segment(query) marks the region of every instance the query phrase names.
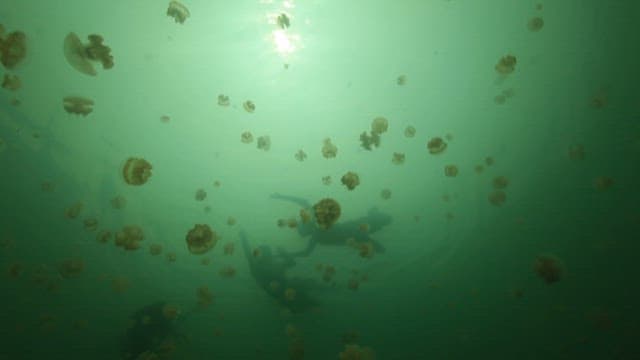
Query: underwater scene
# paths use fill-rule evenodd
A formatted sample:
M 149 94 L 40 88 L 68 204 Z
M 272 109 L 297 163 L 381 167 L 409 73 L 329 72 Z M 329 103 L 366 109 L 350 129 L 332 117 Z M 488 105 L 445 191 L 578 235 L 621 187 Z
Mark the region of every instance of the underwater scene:
M 640 359 L 640 270 L 640 82 L 639 1 L 395 0 L 79 1 L 3 0 L 0 4 L 0 289 L 0 359 L 195 359 L 385 360 L 393 359 Z

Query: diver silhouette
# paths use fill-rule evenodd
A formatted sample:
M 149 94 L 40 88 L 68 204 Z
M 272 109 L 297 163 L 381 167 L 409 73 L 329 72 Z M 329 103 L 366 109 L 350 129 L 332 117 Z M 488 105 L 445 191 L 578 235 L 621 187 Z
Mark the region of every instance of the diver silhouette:
M 368 210 L 366 215 L 356 219 L 343 222 L 339 221 L 326 230 L 319 227 L 312 221 L 298 224 L 297 228 L 298 234 L 302 237 L 310 236 L 307 247 L 300 251 L 287 254 L 294 257 L 305 257 L 310 255 L 318 244 L 323 245 L 332 245 L 347 246 L 350 239 L 358 243 L 371 243 L 376 253 L 385 253 L 385 247 L 370 236 L 381 230 L 392 222 L 393 218 L 388 214 L 382 212 L 374 206 Z M 286 201 L 295 204 L 305 209 L 311 209 L 313 204 L 302 198 L 274 193 L 269 198 Z M 361 224 L 368 224 L 368 229 L 366 232 L 361 230 Z
M 293 313 L 300 313 L 311 309 L 319 305 L 317 301 L 311 298 L 308 292 L 322 288 L 315 280 L 287 276 L 286 271 L 296 265 L 294 257 L 280 250 L 275 255 L 270 246 L 262 245 L 252 250 L 250 247 L 248 238 L 244 230 L 241 230 L 239 234 L 241 241 L 244 254 L 248 262 L 251 274 L 258 285 L 263 289 L 282 306 L 288 309 Z

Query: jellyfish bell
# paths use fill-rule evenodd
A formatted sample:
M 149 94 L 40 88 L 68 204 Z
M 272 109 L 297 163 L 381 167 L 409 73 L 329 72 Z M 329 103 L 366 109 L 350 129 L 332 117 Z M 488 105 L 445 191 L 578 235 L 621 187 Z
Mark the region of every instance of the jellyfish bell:
M 178 23 L 183 24 L 190 15 L 190 13 L 186 6 L 181 3 L 177 1 L 171 1 L 167 10 L 167 16 L 173 17 L 175 22 Z
M 187 233 L 186 240 L 188 246 L 188 250 L 193 254 L 203 254 L 207 252 L 213 248 L 216 244 L 218 240 L 218 236 L 208 225 L 204 224 L 197 224 Z
M 64 54 L 67 61 L 74 69 L 84 74 L 91 76 L 96 76 L 97 73 L 88 57 L 85 47 L 78 36 L 75 33 L 71 32 L 65 37 L 64 44 Z
M 122 169 L 122 174 L 124 179 L 127 184 L 136 186 L 141 185 L 146 183 L 151 175 L 152 165 L 144 159 L 131 157 L 127 159 Z

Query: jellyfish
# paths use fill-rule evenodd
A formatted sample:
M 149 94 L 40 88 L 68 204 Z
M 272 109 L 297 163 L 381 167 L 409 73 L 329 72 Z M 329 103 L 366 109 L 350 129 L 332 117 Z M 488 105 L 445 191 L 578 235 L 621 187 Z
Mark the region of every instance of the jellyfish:
M 151 244 L 149 247 L 149 251 L 150 255 L 155 256 L 162 254 L 163 249 L 162 245 L 158 244 Z
M 538 255 L 535 260 L 533 267 L 536 274 L 541 278 L 548 284 L 552 284 L 558 282 L 562 278 L 563 272 L 563 267 L 559 259 L 554 256 L 548 255 Z
M 271 143 L 270 141 L 270 137 L 265 135 L 266 136 L 259 136 L 257 139 L 257 148 L 263 150 L 263 151 L 267 151 L 270 150 Z
M 0 31 L 0 61 L 6 69 L 13 69 L 26 58 L 26 35 L 20 31 L 15 31 L 10 33 L 3 39 L 4 34 Z
M 82 210 L 84 206 L 85 205 L 81 202 L 77 202 L 73 204 L 68 208 L 67 208 L 65 212 L 65 216 L 70 219 L 74 219 L 78 217 Z
M 489 156 L 485 158 L 485 164 L 488 166 L 492 166 L 495 162 L 494 158 L 490 156 Z
M 228 96 L 223 94 L 219 94 L 217 100 L 218 105 L 221 106 L 226 107 L 230 105 L 230 101 Z
M 500 190 L 494 190 L 489 194 L 488 199 L 491 204 L 495 206 L 502 206 L 506 200 L 506 194 L 504 191 Z
M 383 189 L 382 191 L 381 189 L 380 195 L 382 199 L 386 200 L 390 199 L 392 194 L 390 189 Z
M 248 100 L 244 102 L 243 105 L 244 110 L 249 113 L 253 113 L 255 110 L 255 105 L 252 101 Z
M 347 286 L 349 290 L 355 291 L 358 290 L 360 284 L 357 278 L 353 278 L 349 279 Z
M 307 158 L 307 154 L 301 149 L 299 149 L 297 153 L 294 155 L 295 159 L 301 162 L 305 160 Z
M 178 23 L 183 24 L 190 15 L 190 13 L 186 6 L 181 3 L 177 1 L 170 1 L 167 11 L 167 16 L 173 17 L 175 22 Z
M 93 111 L 94 101 L 90 99 L 82 97 L 76 96 L 68 96 L 63 99 L 63 106 L 65 111 L 70 114 L 76 114 L 80 115 L 85 116 L 89 114 Z
M 227 225 L 232 226 L 236 224 L 237 222 L 237 221 L 234 217 L 230 216 L 229 216 L 226 221 Z
M 166 115 L 162 115 L 160 118 L 161 122 L 164 123 L 169 123 L 170 121 L 170 116 Z
M 138 186 L 146 183 L 151 175 L 152 165 L 144 159 L 131 157 L 125 162 L 122 172 L 123 177 L 126 183 L 130 185 Z
M 532 32 L 536 32 L 540 31 L 543 27 L 544 25 L 544 21 L 542 17 L 536 16 L 535 16 L 528 21 L 527 26 L 528 30 Z
M 213 186 L 217 188 L 221 186 L 221 182 L 218 180 L 216 180 L 213 182 Z
M 181 311 L 179 307 L 175 305 L 172 305 L 167 303 L 163 306 L 162 310 L 162 314 L 165 319 L 170 320 L 176 320 L 179 316 L 181 313 Z
M 95 77 L 97 73 L 91 61 L 99 61 L 105 70 L 111 69 L 114 65 L 113 57 L 111 54 L 111 49 L 103 44 L 103 39 L 100 35 L 92 34 L 88 36 L 89 44 L 84 45 L 75 33 L 71 32 L 65 37 L 64 44 L 64 54 L 67 61 L 74 69 L 84 74 Z
M 365 149 L 370 151 L 374 147 L 379 147 L 380 145 L 380 135 L 376 133 L 372 132 L 369 136 L 366 131 L 361 133 L 360 138 L 361 146 Z
M 81 273 L 83 272 L 84 268 L 84 260 L 77 258 L 70 259 L 66 259 L 61 262 L 58 266 L 58 271 L 62 277 L 66 279 L 71 278 L 77 277 Z
M 327 229 L 331 227 L 338 219 L 340 217 L 341 211 L 340 205 L 333 199 L 329 198 L 325 198 L 316 203 L 313 208 L 315 217 L 318 224 L 322 229 Z
M 310 213 L 305 209 L 300 209 L 299 213 L 302 223 L 305 224 L 311 221 L 312 217 Z
M 166 260 L 171 263 L 175 262 L 177 260 L 177 256 L 176 253 L 172 252 L 165 254 L 165 256 Z
M 98 220 L 94 218 L 88 218 L 83 221 L 83 223 L 85 230 L 90 231 L 96 231 L 98 227 Z
M 241 142 L 247 144 L 252 143 L 254 139 L 252 133 L 248 131 L 246 131 L 241 134 Z
M 348 190 L 352 190 L 360 184 L 359 178 L 358 174 L 350 171 L 344 175 L 342 176 L 341 181 L 348 189 Z
M 415 136 L 416 132 L 416 128 L 410 125 L 406 127 L 404 131 L 404 136 L 408 138 L 412 138 Z
M 197 224 L 186 234 L 186 241 L 188 246 L 188 250 L 193 254 L 201 255 L 207 252 L 213 248 L 216 244 L 218 240 L 218 236 L 208 225 L 204 224 Z
M 332 181 L 331 176 L 323 176 L 321 180 L 322 180 L 323 185 L 327 185 L 326 186 L 330 185 Z
M 282 13 L 276 18 L 276 21 L 278 25 L 281 29 L 284 29 L 289 28 L 290 24 L 290 20 L 288 16 L 286 14 Z
M 288 220 L 287 218 L 287 226 L 290 228 L 296 228 L 298 225 L 297 219 L 293 218 L 289 218 Z
M 516 57 L 512 55 L 504 55 L 495 66 L 495 70 L 501 75 L 508 75 L 514 72 L 517 61 Z
M 434 137 L 428 141 L 427 146 L 429 153 L 434 155 L 443 153 L 447 147 L 447 143 L 440 137 Z
M 210 289 L 206 286 L 202 286 L 197 289 L 196 294 L 197 295 L 198 303 L 201 307 L 206 307 L 210 305 L 213 301 L 213 294 Z
M 455 177 L 457 176 L 459 171 L 457 166 L 455 165 L 446 165 L 444 169 L 445 176 L 450 177 Z
M 111 238 L 112 234 L 110 231 L 106 230 L 102 230 L 97 234 L 96 239 L 97 241 L 104 244 L 105 243 L 109 242 L 109 241 Z
M 494 190 L 495 189 L 504 189 L 508 186 L 509 182 L 509 180 L 504 176 L 498 176 L 494 178 L 492 182 Z
M 393 164 L 398 165 L 404 164 L 405 160 L 405 154 L 403 153 L 399 153 L 395 152 L 393 153 L 392 162 Z
M 18 263 L 11 263 L 7 269 L 7 273 L 10 277 L 15 278 L 19 278 L 22 273 L 24 269 L 23 268 L 22 264 Z
M 139 249 L 140 245 L 139 243 L 144 240 L 144 235 L 143 231 L 139 226 L 135 225 L 125 225 L 120 231 L 116 232 L 114 241 L 117 247 L 121 247 L 126 250 L 130 251 Z
M 3 80 L 1 87 L 10 91 L 15 91 L 21 88 L 21 81 L 19 77 L 17 75 L 13 75 L 5 74 Z
M 593 184 L 593 185 L 597 191 L 598 190 L 602 191 L 607 190 L 613 186 L 614 182 L 613 178 L 606 176 L 599 176 L 594 179 Z
M 494 97 L 494 103 L 498 105 L 504 105 L 506 102 L 506 98 L 503 94 L 499 94 Z
M 388 121 L 385 117 L 379 116 L 372 120 L 371 127 L 371 133 L 381 135 L 379 134 L 385 133 L 388 129 Z
M 372 349 L 368 347 L 362 347 L 358 345 L 352 344 L 346 344 L 344 351 L 339 353 L 339 360 L 375 360 L 375 355 Z
M 333 144 L 332 143 L 330 138 L 325 138 L 323 141 L 322 153 L 323 157 L 327 158 L 327 159 L 331 158 L 335 158 L 337 155 L 337 151 L 338 151 L 337 147 Z
M 195 200 L 198 201 L 203 201 L 207 196 L 207 192 L 203 189 L 200 188 L 199 190 L 198 188 L 195 194 Z
M 474 167 L 474 171 L 478 174 L 484 173 L 483 172 L 484 170 L 484 166 L 480 164 L 479 164 Z
M 115 209 L 119 210 L 124 208 L 126 206 L 127 202 L 127 201 L 125 197 L 121 195 L 117 195 L 110 200 L 111 206 Z
M 397 85 L 402 86 L 406 84 L 407 82 L 407 76 L 405 75 L 401 75 L 397 77 L 396 81 Z

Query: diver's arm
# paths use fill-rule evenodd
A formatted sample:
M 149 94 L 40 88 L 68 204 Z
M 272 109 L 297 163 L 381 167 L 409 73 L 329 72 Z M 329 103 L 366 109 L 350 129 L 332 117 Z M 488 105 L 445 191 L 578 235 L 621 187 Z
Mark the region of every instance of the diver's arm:
M 297 197 L 288 195 L 284 195 L 279 193 L 272 193 L 270 196 L 271 199 L 274 199 L 281 200 L 293 203 L 306 209 L 311 207 L 311 204 L 306 200 L 302 198 Z

